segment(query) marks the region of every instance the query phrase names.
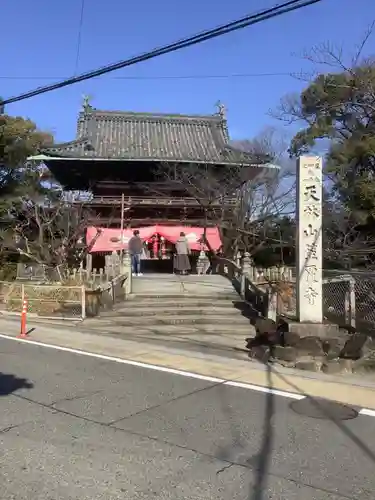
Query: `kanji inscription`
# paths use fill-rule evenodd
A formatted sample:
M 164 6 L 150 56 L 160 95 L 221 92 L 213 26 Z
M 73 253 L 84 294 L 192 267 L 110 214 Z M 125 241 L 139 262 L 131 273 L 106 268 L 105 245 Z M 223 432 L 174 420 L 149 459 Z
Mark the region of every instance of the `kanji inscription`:
M 310 287 L 306 290 L 305 297 L 310 305 L 314 305 L 315 303 L 315 299 L 318 295 L 318 293 L 315 289 L 310 286 Z
M 315 265 L 313 266 L 307 266 L 306 269 L 306 273 L 307 281 L 310 283 L 315 283 L 319 280 L 317 280 L 318 274 L 318 270 L 316 266 Z
M 300 321 L 322 323 L 322 159 L 315 157 L 302 157 L 298 159 L 297 170 L 297 270 L 297 314 Z
M 318 204 L 309 204 L 311 205 L 306 205 L 304 208 L 304 212 L 306 216 L 316 217 L 320 217 L 320 208 Z
M 312 224 L 308 224 L 306 228 L 303 232 L 306 237 L 316 236 L 318 232 L 317 228 L 315 228 Z
M 319 191 L 321 191 L 321 186 L 316 184 L 305 185 L 304 193 L 305 201 L 307 202 L 311 201 L 315 202 L 319 202 L 320 200 Z
M 308 258 L 311 260 L 317 260 L 318 258 L 317 251 L 318 251 L 316 243 L 312 243 L 312 244 L 307 243 L 305 246 L 306 248 L 306 258 Z
M 307 173 L 306 181 L 310 183 L 315 183 L 319 184 L 320 183 L 320 179 L 319 178 L 314 171 L 310 169 Z

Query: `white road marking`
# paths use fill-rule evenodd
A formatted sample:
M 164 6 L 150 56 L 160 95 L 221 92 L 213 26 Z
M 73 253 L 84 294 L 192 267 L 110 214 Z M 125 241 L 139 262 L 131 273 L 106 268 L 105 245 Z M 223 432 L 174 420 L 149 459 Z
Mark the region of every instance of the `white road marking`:
M 4 334 L 0 334 L 0 338 L 11 340 L 21 343 L 43 347 L 99 359 L 153 370 L 168 373 L 215 383 L 233 387 L 241 388 L 288 398 L 298 400 L 303 400 L 306 396 L 296 393 L 288 392 L 279 390 L 236 381 L 207 376 L 200 374 L 152 364 L 146 363 L 85 351 L 27 339 L 9 336 Z M 375 410 L 363 408 L 359 412 L 359 414 L 369 416 L 375 417 Z
M 9 340 L 13 340 L 22 343 L 43 347 L 85 356 L 118 363 L 144 368 L 146 368 L 158 371 L 199 379 L 215 383 L 222 383 L 227 382 L 223 379 L 217 378 L 171 368 L 130 360 L 81 350 L 77 349 L 60 346 L 52 344 L 15 337 L 8 336 L 0 333 L 0 337 Z
M 266 393 L 298 400 L 303 400 L 306 396 L 300 394 L 288 392 L 261 386 L 245 383 L 228 380 L 224 385 L 246 389 L 252 390 L 260 392 Z
M 363 415 L 375 417 L 375 410 L 363 408 L 359 411 L 360 416 L 361 415 Z

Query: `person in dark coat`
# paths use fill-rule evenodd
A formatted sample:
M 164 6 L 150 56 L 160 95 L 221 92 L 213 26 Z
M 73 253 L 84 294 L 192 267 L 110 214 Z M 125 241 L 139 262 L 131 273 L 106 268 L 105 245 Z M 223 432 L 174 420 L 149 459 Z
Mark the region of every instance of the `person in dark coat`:
M 191 270 L 190 259 L 189 261 L 189 256 L 191 252 L 188 241 L 186 237 L 184 232 L 181 232 L 179 238 L 176 242 L 175 247 L 176 245 L 176 254 L 174 260 L 174 269 L 181 274 L 185 275 L 189 271 Z
M 135 230 L 133 233 L 133 237 L 129 240 L 128 247 L 131 258 L 132 272 L 134 276 L 142 276 L 141 269 L 141 257 L 143 249 L 143 243 L 139 235 L 139 231 Z

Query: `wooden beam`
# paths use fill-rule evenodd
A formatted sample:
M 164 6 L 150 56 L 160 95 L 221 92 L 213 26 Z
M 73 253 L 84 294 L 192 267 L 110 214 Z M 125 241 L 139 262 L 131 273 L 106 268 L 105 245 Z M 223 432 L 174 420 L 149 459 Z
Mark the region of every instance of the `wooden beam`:
M 190 219 L 173 219 L 151 218 L 133 218 L 129 220 L 124 219 L 124 228 L 130 225 L 133 227 L 137 227 L 140 225 L 158 225 L 156 224 L 165 225 L 182 225 L 191 226 L 195 225 L 202 226 L 204 225 L 204 218 Z M 93 223 L 97 226 L 104 226 L 108 225 L 111 227 L 115 227 L 119 228 L 121 224 L 121 218 L 102 218 L 98 219 L 93 219 L 89 222 Z M 214 226 L 216 224 L 209 224 L 210 226 Z

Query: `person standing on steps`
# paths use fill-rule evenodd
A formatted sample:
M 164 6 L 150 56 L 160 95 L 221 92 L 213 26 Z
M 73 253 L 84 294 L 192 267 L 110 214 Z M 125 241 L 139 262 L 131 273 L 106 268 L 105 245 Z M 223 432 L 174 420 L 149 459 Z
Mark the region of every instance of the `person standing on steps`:
M 132 237 L 129 241 L 128 245 L 129 251 L 131 257 L 132 273 L 133 276 L 142 276 L 141 269 L 140 270 L 141 264 L 141 257 L 143 249 L 143 243 L 139 235 L 139 231 L 135 230 Z
M 190 261 L 189 256 L 191 252 L 188 241 L 186 237 L 184 232 L 181 232 L 179 238 L 176 242 L 176 254 L 174 260 L 174 267 L 176 271 L 185 276 L 191 269 Z

